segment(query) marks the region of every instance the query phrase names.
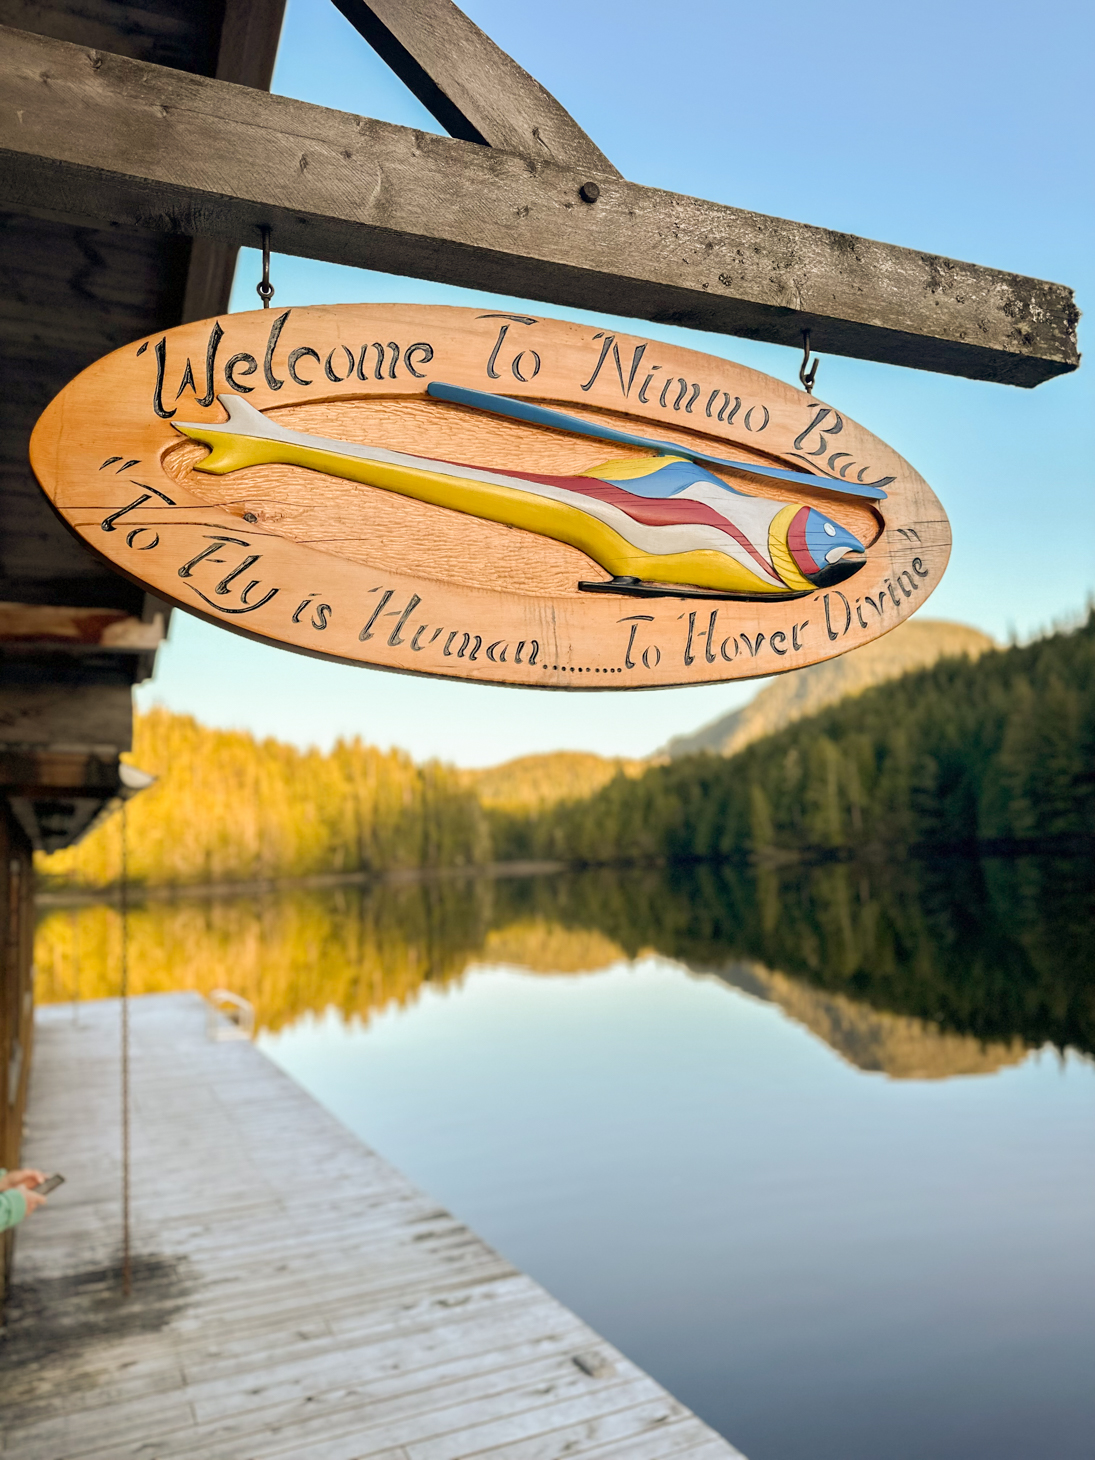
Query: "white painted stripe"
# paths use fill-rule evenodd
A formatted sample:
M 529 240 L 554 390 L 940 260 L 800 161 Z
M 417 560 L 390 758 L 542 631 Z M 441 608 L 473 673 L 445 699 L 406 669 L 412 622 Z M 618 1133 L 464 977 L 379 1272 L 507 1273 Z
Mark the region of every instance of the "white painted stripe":
M 683 523 L 653 526 L 638 522 L 617 506 L 553 484 L 534 482 L 468 466 L 461 466 L 372 446 L 292 431 L 271 420 L 241 398 L 226 393 L 217 397 L 230 415 L 227 423 L 178 423 L 177 429 L 191 428 L 201 432 L 253 438 L 450 477 L 503 487 L 578 508 L 611 528 L 637 550 L 650 555 L 669 555 L 701 550 L 716 550 L 744 567 L 762 583 L 779 589 L 785 586 L 775 572 L 761 565 L 728 533 L 708 524 Z M 738 494 L 727 494 L 734 508 L 733 517 L 715 496 L 718 490 L 710 484 L 697 483 L 676 495 L 703 502 L 716 510 L 748 537 L 767 564 L 768 554 L 768 525 L 784 504 Z M 744 520 L 740 525 L 737 519 L 739 503 Z

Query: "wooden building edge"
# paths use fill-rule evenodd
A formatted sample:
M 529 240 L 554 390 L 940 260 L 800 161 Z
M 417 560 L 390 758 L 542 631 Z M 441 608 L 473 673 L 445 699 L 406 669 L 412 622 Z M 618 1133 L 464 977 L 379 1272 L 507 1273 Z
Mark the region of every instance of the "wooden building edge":
M 29 470 L 28 441 L 38 415 L 70 379 L 97 359 L 136 338 L 227 310 L 237 249 L 208 240 L 95 226 L 88 219 L 39 210 L 0 208 L 0 279 L 6 307 L 0 313 L 0 348 L 5 384 L 0 404 L 0 992 L 0 1168 L 19 1165 L 33 1034 L 34 851 L 53 851 L 77 841 L 125 789 L 119 777 L 120 758 L 132 745 L 132 688 L 150 675 L 169 621 L 169 608 L 111 570 L 56 518 Z M 269 88 L 286 0 L 140 0 L 122 9 L 100 0 L 0 0 L 0 24 L 70 43 L 254 88 Z M 9 1276 L 15 1233 L 0 1237 L 0 1301 Z

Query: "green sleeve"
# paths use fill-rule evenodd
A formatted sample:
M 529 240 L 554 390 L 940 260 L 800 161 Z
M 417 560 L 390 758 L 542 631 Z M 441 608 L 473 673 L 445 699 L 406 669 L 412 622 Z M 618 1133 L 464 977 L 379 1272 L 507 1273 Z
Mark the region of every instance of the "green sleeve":
M 0 1231 L 6 1230 L 22 1221 L 26 1214 L 26 1201 L 22 1191 L 17 1188 L 0 1193 Z

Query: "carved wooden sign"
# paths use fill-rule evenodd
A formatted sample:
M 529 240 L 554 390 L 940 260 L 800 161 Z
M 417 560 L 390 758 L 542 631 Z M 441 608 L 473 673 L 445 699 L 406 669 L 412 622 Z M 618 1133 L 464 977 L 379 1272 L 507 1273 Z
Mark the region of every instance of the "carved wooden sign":
M 705 683 L 777 673 L 833 656 L 880 636 L 921 606 L 940 579 L 950 552 L 949 524 L 933 491 L 898 454 L 836 409 L 780 381 L 722 359 L 581 324 L 507 313 L 440 307 L 357 305 L 261 311 L 187 325 L 116 351 L 75 378 L 42 415 L 30 444 L 34 472 L 63 520 L 116 568 L 157 595 L 218 625 L 302 652 L 386 669 L 544 688 L 631 688 Z

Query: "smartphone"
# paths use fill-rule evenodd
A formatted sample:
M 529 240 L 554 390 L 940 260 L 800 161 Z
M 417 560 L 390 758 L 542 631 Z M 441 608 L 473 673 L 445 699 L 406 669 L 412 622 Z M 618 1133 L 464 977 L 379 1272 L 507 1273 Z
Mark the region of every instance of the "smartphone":
M 59 1186 L 64 1183 L 65 1179 L 63 1175 L 55 1173 L 49 1176 L 42 1182 L 30 1189 L 35 1192 L 44 1196 L 49 1194 Z

